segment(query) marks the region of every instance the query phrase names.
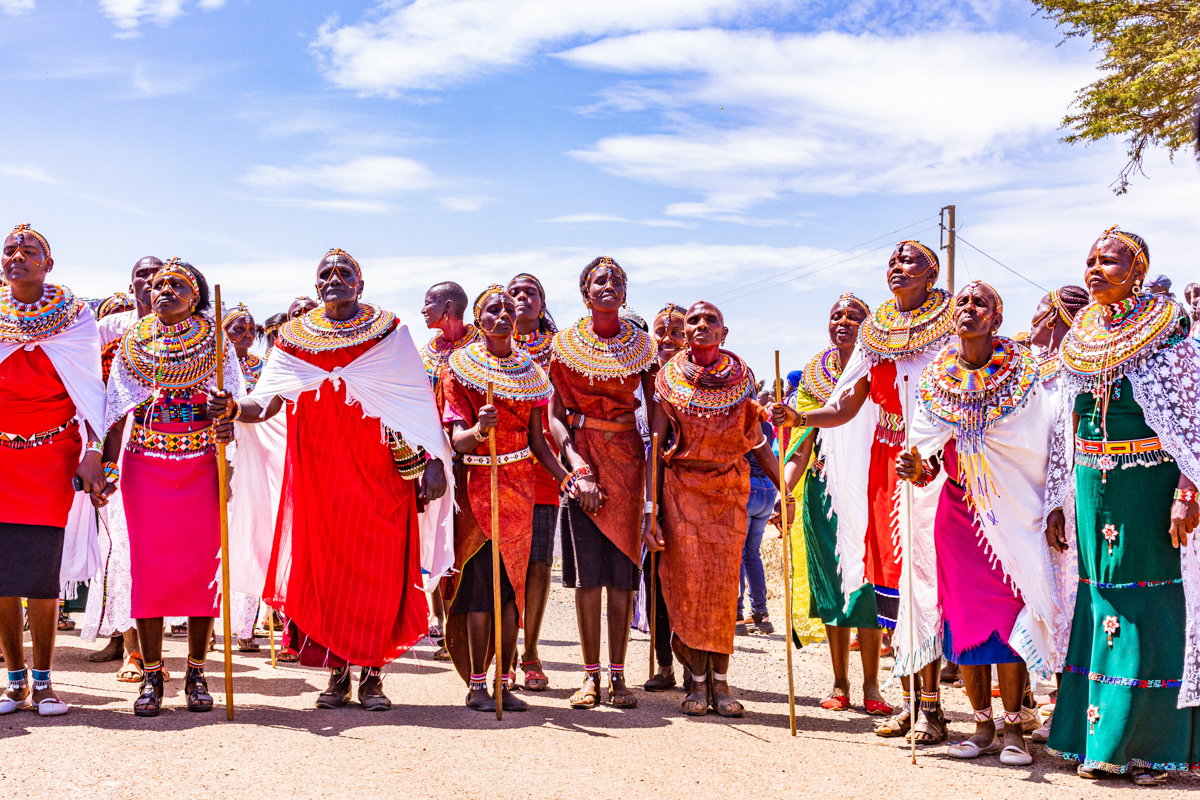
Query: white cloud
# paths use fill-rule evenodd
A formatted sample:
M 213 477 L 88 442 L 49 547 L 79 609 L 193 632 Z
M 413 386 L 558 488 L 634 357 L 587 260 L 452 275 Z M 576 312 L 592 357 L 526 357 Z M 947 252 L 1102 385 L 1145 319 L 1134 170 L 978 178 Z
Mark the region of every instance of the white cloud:
M 127 35 L 137 35 L 136 30 L 144 19 L 162 25 L 167 25 L 185 13 L 185 6 L 189 5 L 188 0 L 99 0 L 100 10 L 120 29 Z M 225 6 L 225 0 L 199 0 L 196 6 L 205 11 L 217 10 Z
M 688 223 L 678 220 L 654 219 L 633 220 L 610 214 L 594 212 L 587 212 L 563 215 L 543 220 L 540 222 L 570 224 L 611 223 L 633 224 L 651 227 L 673 227 L 686 228 L 695 227 L 695 223 Z
M 289 167 L 256 165 L 242 179 L 244 183 L 260 188 L 280 189 L 313 188 L 351 195 L 383 196 L 426 189 L 439 185 L 439 180 L 425 165 L 411 159 L 393 156 L 367 156 L 336 164 L 300 165 Z
M 576 0 L 416 0 L 408 3 L 381 2 L 368 20 L 344 26 L 334 19 L 323 26 L 312 48 L 322 58 L 328 78 L 338 86 L 363 92 L 385 94 L 448 87 L 489 72 L 518 65 L 549 48 L 611 35 L 664 28 L 697 26 L 744 18 L 763 10 L 778 14 L 798 5 L 798 0 Z
M 10 16 L 16 16 L 35 8 L 35 0 L 0 0 L 0 12 Z
M 279 207 L 294 208 L 317 211 L 353 214 L 365 214 L 380 215 L 389 213 L 394 210 L 394 205 L 384 201 L 356 199 L 350 198 L 320 199 L 257 197 L 248 199 Z
M 472 212 L 481 210 L 484 205 L 496 201 L 493 198 L 481 195 L 463 195 L 459 196 L 448 196 L 437 198 L 444 208 L 451 211 Z
M 48 174 L 45 170 L 38 166 L 27 164 L 0 164 L 0 173 L 48 184 L 57 184 L 59 182 Z
M 1091 62 L 1002 33 L 920 33 L 899 37 L 839 33 L 797 34 L 707 29 L 687 31 L 657 31 L 607 39 L 559 54 L 563 60 L 580 67 L 643 76 L 604 91 L 602 103 L 583 110 L 590 114 L 650 109 L 661 111 L 666 131 L 609 136 L 572 154 L 613 174 L 698 192 L 704 200 L 672 204 L 669 215 L 777 225 L 789 221 L 752 219 L 744 213 L 763 202 L 798 193 L 908 193 L 995 188 L 1030 175 L 1039 155 L 1027 149 L 1052 137 L 1075 89 L 1094 75 Z

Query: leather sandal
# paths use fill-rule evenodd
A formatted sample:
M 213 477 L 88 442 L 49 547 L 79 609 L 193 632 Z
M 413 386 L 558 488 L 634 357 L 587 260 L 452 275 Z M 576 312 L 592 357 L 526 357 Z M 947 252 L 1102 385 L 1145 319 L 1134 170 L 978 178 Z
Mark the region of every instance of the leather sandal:
M 326 690 L 319 695 L 316 702 L 316 708 L 333 709 L 342 707 L 350 701 L 351 689 L 350 670 L 348 666 L 339 671 L 331 671 L 329 684 Z
M 469 691 L 466 697 L 466 707 L 472 710 L 484 712 L 495 712 L 496 707 L 494 698 L 485 689 L 482 693 L 475 697 L 473 692 Z
M 145 717 L 156 717 L 161 713 L 162 698 L 164 689 L 162 676 L 157 670 L 144 676 L 139 696 L 135 699 L 134 708 L 134 716 Z
M 948 731 L 943 712 L 940 707 L 935 709 L 920 709 L 918 713 L 918 720 L 906 737 L 906 741 L 915 740 L 918 745 L 930 745 L 939 743 L 948 739 Z
M 367 711 L 387 711 L 392 709 L 392 702 L 383 691 L 382 680 L 382 675 L 378 668 L 363 668 L 358 688 L 358 700 L 362 708 Z
M 191 712 L 210 712 L 213 707 L 213 699 L 209 691 L 206 677 L 202 668 L 188 667 L 185 679 L 185 692 L 187 699 L 187 709 Z
M 1161 771 L 1145 768 L 1137 768 L 1130 772 L 1131 781 L 1136 785 L 1141 786 L 1153 786 L 1165 784 L 1168 778 L 1168 773 L 1165 771 Z
M 707 692 L 696 691 L 687 695 L 681 705 L 683 712 L 689 716 L 706 716 L 708 708 L 708 699 Z
M 632 709 L 637 707 L 638 703 L 638 698 L 626 687 L 619 689 L 615 688 L 613 683 L 610 681 L 607 686 L 606 697 L 607 704 L 615 708 L 624 709 Z
M 594 677 L 590 674 L 588 674 L 582 687 L 573 694 L 570 699 L 570 707 L 574 709 L 592 709 L 597 707 L 600 702 L 600 695 L 598 675 Z
M 673 671 L 666 674 L 659 673 L 644 684 L 644 690 L 648 692 L 662 692 L 667 691 L 678 686 L 677 681 Z
M 527 711 L 529 707 L 528 703 L 518 696 L 507 689 L 503 692 L 502 699 L 502 707 L 503 711 L 518 712 L 523 712 Z M 494 708 L 494 700 L 493 702 L 493 710 Z
M 530 691 L 537 692 L 546 691 L 549 687 L 549 681 L 543 670 L 542 664 L 539 658 L 535 660 L 527 661 L 521 663 L 521 667 L 525 674 L 524 681 L 524 688 Z M 536 668 L 530 669 L 530 665 L 536 665 Z
M 712 696 L 710 700 L 711 707 L 721 716 L 728 718 L 742 718 L 745 713 L 745 708 L 741 703 L 731 696 L 728 681 L 717 681 L 712 684 Z
M 137 651 L 132 651 L 125 658 L 124 662 L 118 671 L 116 677 L 119 682 L 140 683 L 144 676 L 142 655 Z
M 885 738 L 893 738 L 905 735 L 909 730 L 911 726 L 911 711 L 907 708 L 902 708 L 900 712 L 884 720 L 874 727 L 874 731 L 875 735 Z

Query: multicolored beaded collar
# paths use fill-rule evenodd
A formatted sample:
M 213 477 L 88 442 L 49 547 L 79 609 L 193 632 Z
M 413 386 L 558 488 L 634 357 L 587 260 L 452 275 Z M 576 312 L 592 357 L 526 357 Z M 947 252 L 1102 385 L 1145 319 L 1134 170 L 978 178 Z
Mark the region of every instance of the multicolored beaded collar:
M 263 369 L 264 363 L 263 359 L 252 353 L 247 353 L 246 357 L 239 359 L 239 363 L 246 386 L 246 393 L 251 392 L 257 383 Z
M 521 348 L 513 348 L 511 355 L 500 358 L 488 353 L 485 342 L 477 341 L 454 351 L 449 357 L 448 365 L 457 380 L 482 393 L 486 393 L 488 381 L 492 381 L 494 396 L 520 401 L 537 401 L 548 399 L 553 391 L 545 371 Z
M 354 346 L 377 338 L 389 331 L 395 318 L 393 313 L 367 303 L 361 303 L 358 312 L 348 320 L 332 320 L 326 315 L 324 307 L 318 307 L 285 323 L 279 332 L 279 338 L 300 349 L 310 352 L 321 352 Z
M 952 297 L 944 289 L 932 288 L 926 301 L 916 310 L 908 312 L 897 311 L 895 297 L 879 305 L 860 327 L 859 338 L 865 349 L 878 358 L 896 359 L 922 352 L 941 343 L 953 330 Z
M 620 330 L 617 336 L 607 339 L 598 337 L 593 331 L 590 317 L 584 317 L 566 329 L 555 334 L 551 346 L 555 358 L 565 366 L 592 379 L 599 378 L 603 380 L 620 379 L 643 372 L 650 368 L 654 361 L 655 347 L 652 338 L 628 319 L 620 319 Z
M 808 393 L 823 404 L 828 402 L 841 372 L 841 368 L 838 364 L 838 351 L 836 346 L 831 346 L 808 362 L 802 371 L 801 384 Z
M 455 342 L 447 344 L 440 330 L 421 348 L 420 352 L 426 371 L 431 383 L 435 383 L 440 370 L 447 362 L 451 354 L 457 350 L 480 339 L 482 334 L 476 326 L 468 324 L 465 327 L 463 336 Z
M 215 322 L 208 317 L 196 315 L 173 325 L 163 325 L 152 313 L 138 321 L 123 335 L 120 352 L 122 361 L 139 382 L 152 388 L 183 389 L 199 386 L 214 374 L 216 365 Z
M 1065 369 L 1093 388 L 1120 378 L 1126 366 L 1174 343 L 1173 337 L 1180 330 L 1181 310 L 1168 296 L 1157 294 L 1143 294 L 1133 296 L 1132 301 L 1106 306 L 1093 302 L 1077 314 L 1060 347 L 1061 360 Z M 1111 326 L 1104 324 L 1107 318 Z
M 719 413 L 725 414 L 755 393 L 756 383 L 752 372 L 741 358 L 727 351 L 722 350 L 717 361 L 709 367 L 699 367 L 689 360 L 689 353 L 685 351 L 676 355 L 661 368 L 656 378 L 655 390 L 660 402 L 668 402 L 680 412 L 701 416 L 712 416 Z M 706 378 L 719 385 L 710 387 L 701 386 Z
M 43 288 L 43 296 L 37 301 L 28 305 L 13 299 L 10 286 L 0 284 L 0 342 L 25 344 L 41 341 L 62 332 L 71 326 L 86 307 L 86 303 L 78 299 L 67 287 L 46 283 Z
M 135 309 L 136 305 L 132 297 L 122 292 L 117 292 L 104 300 L 99 304 L 96 310 L 97 319 L 116 313 Z
M 552 351 L 552 345 L 554 332 L 544 332 L 539 329 L 527 335 L 514 333 L 512 339 L 524 349 L 544 370 L 548 370 Z
M 1057 351 L 1052 353 L 1048 352 L 1044 354 L 1038 359 L 1039 381 L 1044 383 L 1052 380 L 1056 378 L 1061 370 L 1062 364 L 1061 360 Z
M 995 491 L 987 463 L 984 439 L 987 428 L 1022 407 L 1039 381 L 1039 367 L 1032 354 L 1007 337 L 996 336 L 991 360 L 980 369 L 971 369 L 962 365 L 958 358 L 960 345 L 956 342 L 947 345 L 923 371 L 918 384 L 919 398 L 933 417 L 955 429 L 960 480 L 969 494 L 977 512 L 986 519 L 990 505 L 988 499 Z

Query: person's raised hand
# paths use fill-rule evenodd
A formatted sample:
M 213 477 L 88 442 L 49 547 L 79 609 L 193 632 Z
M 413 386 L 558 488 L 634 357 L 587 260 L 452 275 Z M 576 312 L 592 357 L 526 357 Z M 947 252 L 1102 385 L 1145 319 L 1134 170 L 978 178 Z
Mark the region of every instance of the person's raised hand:
M 1046 542 L 1051 549 L 1059 553 L 1067 552 L 1068 544 L 1066 536 L 1065 515 L 1060 507 L 1050 512 L 1047 517 L 1045 534 Z
M 782 403 L 770 403 L 766 410 L 770 418 L 772 424 L 777 427 L 794 427 L 798 421 L 800 415 L 796 411 L 786 404 Z
M 914 446 L 910 452 L 901 451 L 898 455 L 896 461 L 896 472 L 900 479 L 918 483 L 924 476 L 924 467 L 918 449 Z
M 237 402 L 229 390 L 210 390 L 206 405 L 209 418 L 215 420 L 227 417 L 231 418 L 236 417 L 238 410 Z
M 423 474 L 420 480 L 419 497 L 426 502 L 437 500 L 445 494 L 447 487 L 447 481 L 442 460 L 432 457 L 427 463 Z

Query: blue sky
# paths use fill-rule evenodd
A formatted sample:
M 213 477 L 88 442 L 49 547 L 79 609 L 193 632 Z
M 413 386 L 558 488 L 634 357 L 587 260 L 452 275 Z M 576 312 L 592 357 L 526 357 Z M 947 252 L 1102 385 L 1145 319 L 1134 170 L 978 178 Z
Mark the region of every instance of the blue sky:
M 1154 153 L 1127 195 L 1115 198 L 1109 186 L 1124 162 L 1120 141 L 1076 148 L 1060 143 L 1059 123 L 1077 89 L 1095 78 L 1096 55 L 1084 40 L 1067 41 L 1026 2 L 792 2 L 788 0 L 416 0 L 412 2 L 270 2 L 251 0 L 0 0 L 7 54 L 2 70 L 10 101 L 0 147 L 0 220 L 28 221 L 49 237 L 58 263 L 56 279 L 89 296 L 125 287 L 129 268 L 141 255 L 181 256 L 221 283 L 227 302 L 246 301 L 261 319 L 311 289 L 314 264 L 329 247 L 343 247 L 364 263 L 368 299 L 393 309 L 418 330 L 422 292 L 437 280 L 456 279 L 471 293 L 522 270 L 541 276 L 560 325 L 583 313 L 576 287 L 579 269 L 596 255 L 612 255 L 631 272 L 631 304 L 648 317 L 665 303 L 711 299 L 724 309 L 731 332 L 728 343 L 764 376 L 778 347 L 786 369 L 798 367 L 823 345 L 826 310 L 841 291 L 852 288 L 873 305 L 887 296 L 882 273 L 891 243 L 912 235 L 936 245 L 938 208 L 955 202 L 963 238 L 1047 288 L 1079 280 L 1087 248 L 1101 230 L 1117 222 L 1149 239 L 1153 266 L 1183 284 L 1200 276 L 1200 174 L 1190 156 Z M 974 276 L 994 282 L 1006 299 L 1006 333 L 1024 328 L 1041 291 L 961 245 L 958 282 Z

